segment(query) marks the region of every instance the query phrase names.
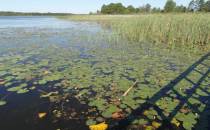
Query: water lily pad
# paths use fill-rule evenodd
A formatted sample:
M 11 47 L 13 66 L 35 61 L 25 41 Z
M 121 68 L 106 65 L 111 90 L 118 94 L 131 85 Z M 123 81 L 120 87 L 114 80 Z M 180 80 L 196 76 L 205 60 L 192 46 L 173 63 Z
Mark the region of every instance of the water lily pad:
M 43 85 L 47 83 L 47 81 L 43 79 L 44 80 L 40 80 L 39 79 L 38 84 Z
M 25 83 L 21 84 L 19 86 L 10 88 L 6 90 L 13 92 L 16 92 L 22 89 L 28 85 Z
M 96 121 L 92 119 L 90 119 L 86 121 L 86 125 L 89 125 L 87 126 L 91 125 L 95 125 L 96 123 Z
M 108 103 L 103 99 L 95 99 L 93 100 L 87 105 L 92 106 L 98 107 L 96 108 L 99 110 L 104 110 L 106 108 L 105 105 L 106 104 Z
M 157 129 L 161 126 L 161 123 L 154 121 L 153 120 L 152 125 L 153 127 Z
M 115 105 L 110 105 L 102 114 L 103 117 L 108 118 L 112 117 L 112 115 L 113 113 L 118 111 L 118 107 L 114 106 Z
M 19 94 L 21 94 L 29 92 L 29 90 L 25 88 L 23 89 L 21 89 L 16 92 Z
M 13 87 L 6 90 L 13 92 L 14 92 L 18 91 L 22 89 L 22 87 L 18 86 L 19 87 Z
M 7 102 L 2 100 L 0 100 L 0 106 L 6 105 Z

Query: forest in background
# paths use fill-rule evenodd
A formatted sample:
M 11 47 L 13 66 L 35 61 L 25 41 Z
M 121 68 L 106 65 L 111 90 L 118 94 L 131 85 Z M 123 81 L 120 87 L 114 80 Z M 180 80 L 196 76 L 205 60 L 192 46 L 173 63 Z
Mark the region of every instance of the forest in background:
M 121 3 L 111 3 L 107 5 L 104 4 L 101 9 L 102 10 L 95 12 L 98 14 L 128 14 L 145 13 L 158 13 L 179 12 L 210 12 L 210 0 L 207 1 L 203 0 L 192 0 L 189 4 L 188 6 L 181 5 L 177 5 L 175 1 L 173 0 L 167 0 L 163 9 L 155 7 L 152 7 L 152 5 L 148 4 L 141 6 L 140 6 L 136 8 L 132 5 L 127 6 L 127 7 L 125 6 Z M 92 13 L 91 13 L 89 14 L 94 14 Z
M 107 4 L 102 5 L 101 9 L 96 11 L 97 12 L 91 12 L 88 14 L 133 14 L 152 13 L 177 13 L 196 12 L 210 12 L 210 0 L 192 0 L 188 5 L 188 6 L 181 5 L 177 5 L 177 3 L 173 0 L 167 0 L 167 1 L 162 9 L 158 7 L 154 7 L 154 6 L 149 4 L 149 3 L 142 6 L 136 7 L 135 7 L 132 5 L 125 6 L 121 3 L 112 3 L 105 5 Z M 22 12 L 4 11 L 0 11 L 0 16 L 19 16 L 23 15 L 32 16 L 58 16 L 67 15 L 71 15 L 74 13 L 53 13 L 49 12 L 45 13 L 35 12 Z

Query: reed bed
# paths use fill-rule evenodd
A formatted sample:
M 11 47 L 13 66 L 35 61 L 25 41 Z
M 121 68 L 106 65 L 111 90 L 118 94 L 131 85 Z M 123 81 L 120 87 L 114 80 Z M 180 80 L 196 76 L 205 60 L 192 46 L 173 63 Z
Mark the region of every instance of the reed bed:
M 189 13 L 187 14 L 154 14 L 132 15 L 75 15 L 62 17 L 62 18 L 74 20 L 85 21 L 96 21 L 103 25 L 112 29 L 115 34 L 118 34 L 121 38 L 125 38 L 132 43 L 133 42 L 139 42 L 144 41 L 158 43 L 162 43 L 173 47 L 182 46 L 190 48 L 197 48 L 206 50 L 210 50 L 210 14 L 195 14 Z

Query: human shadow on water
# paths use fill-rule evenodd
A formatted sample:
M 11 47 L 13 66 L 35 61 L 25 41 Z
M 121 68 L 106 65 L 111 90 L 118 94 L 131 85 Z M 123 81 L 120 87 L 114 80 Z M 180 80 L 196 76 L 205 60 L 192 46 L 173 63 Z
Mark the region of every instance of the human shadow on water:
M 177 77 L 161 89 L 149 99 L 144 103 L 140 105 L 137 109 L 133 110 L 127 117 L 117 122 L 117 125 L 109 129 L 116 130 L 124 130 L 131 129 L 129 127 L 134 120 L 138 119 L 142 116 L 143 112 L 152 108 L 157 112 L 157 116 L 161 117 L 161 121 L 162 125 L 158 128 L 161 130 L 171 130 L 176 129 L 180 130 L 185 129 L 181 126 L 183 122 L 180 121 L 181 125 L 178 127 L 172 124 L 171 122 L 178 112 L 180 112 L 183 107 L 186 106 L 190 108 L 196 115 L 200 116 L 197 123 L 194 127 L 194 129 L 199 128 L 200 128 L 201 125 L 204 126 L 203 124 L 199 122 L 209 111 L 210 106 L 209 103 L 210 98 L 210 94 L 207 90 L 210 86 L 208 82 L 210 80 L 209 76 L 210 70 L 210 66 L 207 64 L 210 64 L 210 52 L 209 52 L 193 64 Z M 161 100 L 164 97 L 170 97 L 169 93 L 170 93 L 172 92 L 179 101 L 178 103 L 170 113 L 166 114 L 164 114 L 164 110 L 160 108 L 157 104 L 157 101 Z M 191 87 L 187 88 L 184 93 L 184 96 L 181 94 L 179 92 L 175 87 L 183 80 L 188 83 L 189 83 Z M 200 102 L 205 105 L 205 110 L 201 111 L 198 109 L 197 104 L 190 103 L 188 99 L 192 98 L 199 101 Z M 192 80 L 188 77 L 193 73 L 196 73 L 200 75 L 197 79 L 198 80 L 194 81 L 195 75 Z M 205 96 L 197 94 L 196 92 L 197 90 L 201 91 L 203 93 L 208 96 Z M 203 87 L 202 83 L 207 80 L 207 85 Z M 200 66 L 205 69 L 199 70 Z M 152 120 L 150 119 L 146 119 L 150 122 L 152 122 Z M 140 128 L 135 128 L 140 130 L 143 129 L 142 127 Z M 208 129 L 207 126 L 205 126 L 205 129 Z M 196 98 L 193 94 L 195 94 L 196 93 Z M 210 117 L 210 113 L 208 117 L 209 118 Z M 208 122 L 205 123 L 208 124 Z M 207 63 L 204 62 L 209 62 Z

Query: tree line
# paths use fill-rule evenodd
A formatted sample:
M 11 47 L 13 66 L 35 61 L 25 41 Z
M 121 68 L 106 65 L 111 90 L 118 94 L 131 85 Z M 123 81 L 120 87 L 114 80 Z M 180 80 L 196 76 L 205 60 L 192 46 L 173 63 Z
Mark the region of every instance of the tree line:
M 206 0 L 192 0 L 189 4 L 188 6 L 181 5 L 177 5 L 175 1 L 173 0 L 167 0 L 163 9 L 155 7 L 153 7 L 149 4 L 144 5 L 137 8 L 133 7 L 135 6 L 130 5 L 126 7 L 121 3 L 111 3 L 107 5 L 103 5 L 101 8 L 101 11 L 97 11 L 97 13 L 106 14 L 127 14 L 144 13 L 148 13 L 152 12 L 156 13 L 161 12 L 210 12 L 210 0 L 204 1 Z
M 20 12 L 16 12 L 4 11 L 0 11 L 0 16 L 60 16 L 67 15 L 71 15 L 71 13 L 42 13 L 34 12 L 28 13 Z

